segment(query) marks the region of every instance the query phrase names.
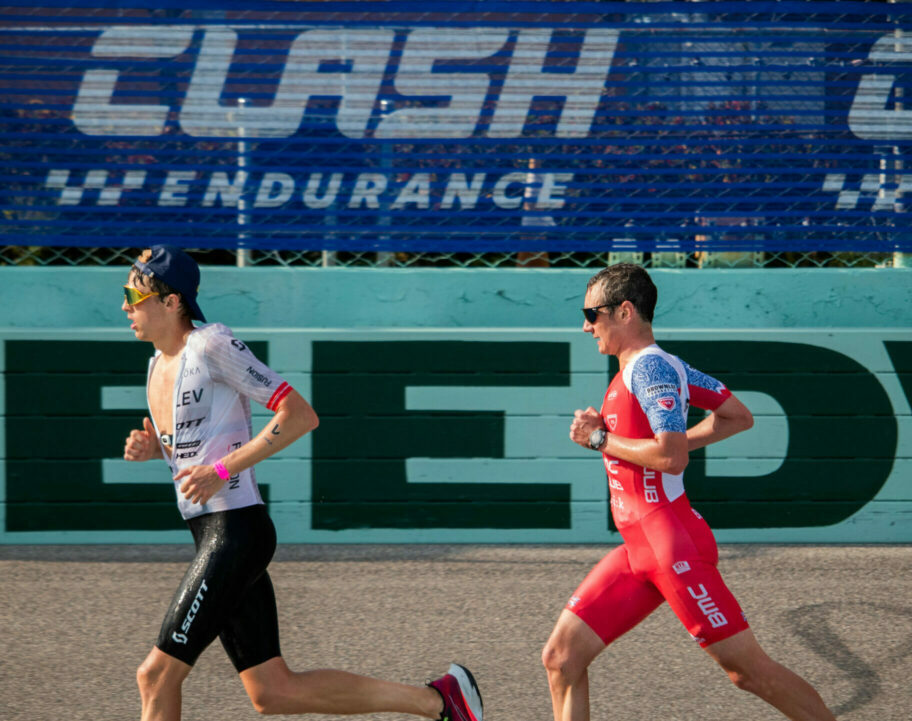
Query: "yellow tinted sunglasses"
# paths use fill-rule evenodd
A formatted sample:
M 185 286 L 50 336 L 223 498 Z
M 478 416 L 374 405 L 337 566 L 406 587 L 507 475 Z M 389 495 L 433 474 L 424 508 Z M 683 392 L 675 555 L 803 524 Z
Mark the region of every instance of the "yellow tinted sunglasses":
M 153 296 L 161 295 L 157 292 L 143 293 L 143 292 L 135 288 L 125 285 L 124 287 L 123 285 L 125 300 L 128 305 L 134 306 Z

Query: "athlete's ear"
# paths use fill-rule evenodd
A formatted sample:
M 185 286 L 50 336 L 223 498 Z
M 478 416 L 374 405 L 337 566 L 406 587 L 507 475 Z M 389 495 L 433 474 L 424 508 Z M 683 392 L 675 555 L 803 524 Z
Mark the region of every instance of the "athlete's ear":
M 631 302 L 625 299 L 618 308 L 618 320 L 623 321 L 629 320 L 632 316 L 632 309 L 633 307 Z

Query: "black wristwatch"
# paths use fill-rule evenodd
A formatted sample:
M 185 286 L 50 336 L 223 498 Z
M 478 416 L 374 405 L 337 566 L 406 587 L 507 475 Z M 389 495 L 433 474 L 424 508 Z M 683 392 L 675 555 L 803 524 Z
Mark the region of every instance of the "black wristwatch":
M 594 450 L 599 450 L 604 443 L 607 435 L 606 429 L 599 428 L 591 432 L 588 443 L 590 448 Z

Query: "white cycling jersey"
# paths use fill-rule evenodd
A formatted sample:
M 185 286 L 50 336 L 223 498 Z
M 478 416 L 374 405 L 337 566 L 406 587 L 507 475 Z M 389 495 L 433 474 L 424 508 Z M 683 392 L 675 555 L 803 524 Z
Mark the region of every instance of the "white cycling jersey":
M 173 393 L 174 431 L 171 439 L 163 438 L 160 430 L 154 425 L 161 445 L 171 440 L 172 454 L 169 464 L 173 476 L 184 468 L 196 465 L 211 465 L 251 439 L 252 431 L 249 399 L 253 399 L 273 412 L 292 389 L 281 377 L 256 358 L 246 345 L 234 337 L 230 329 L 221 324 L 209 324 L 195 328 L 189 335 L 175 379 Z M 256 483 L 253 467 L 232 476 L 206 504 L 192 504 L 180 494 L 179 487 L 183 480 L 174 482 L 179 509 L 184 519 L 205 514 L 264 503 Z M 149 381 L 160 353 L 158 350 L 149 362 L 147 381 L 147 403 Z M 162 447 L 163 456 L 167 459 L 167 454 Z

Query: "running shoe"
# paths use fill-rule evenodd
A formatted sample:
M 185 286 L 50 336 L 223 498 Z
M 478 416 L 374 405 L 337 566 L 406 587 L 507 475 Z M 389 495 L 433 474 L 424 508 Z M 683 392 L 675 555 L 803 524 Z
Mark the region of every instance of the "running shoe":
M 438 721 L 483 721 L 483 702 L 476 681 L 468 669 L 460 665 L 453 663 L 446 674 L 440 678 L 426 684 L 433 688 L 442 696 L 444 706 Z

